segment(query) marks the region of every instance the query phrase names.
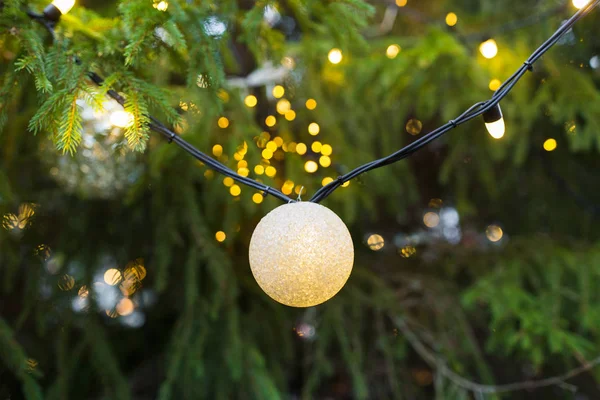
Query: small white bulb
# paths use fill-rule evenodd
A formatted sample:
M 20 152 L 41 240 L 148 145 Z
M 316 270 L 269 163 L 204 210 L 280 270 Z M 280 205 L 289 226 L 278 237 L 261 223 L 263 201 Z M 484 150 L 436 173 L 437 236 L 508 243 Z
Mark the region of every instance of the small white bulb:
M 485 125 L 489 133 L 492 137 L 496 139 L 500 139 L 504 136 L 505 132 L 505 123 L 503 118 L 500 119 L 494 122 L 489 123 L 485 123 Z
M 52 3 L 63 15 L 68 13 L 73 7 L 75 4 L 75 0 L 54 0 Z

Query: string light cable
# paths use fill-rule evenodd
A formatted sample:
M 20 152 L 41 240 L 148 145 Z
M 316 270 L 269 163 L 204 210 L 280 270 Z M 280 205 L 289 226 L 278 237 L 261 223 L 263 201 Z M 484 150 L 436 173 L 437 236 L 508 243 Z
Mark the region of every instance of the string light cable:
M 460 115 L 401 149 L 385 157 L 368 163 L 358 167 L 321 188 L 311 197 L 310 202 L 319 203 L 328 197 L 337 189 L 345 183 L 365 173 L 397 162 L 406 158 L 453 129 L 477 117 L 482 116 L 488 130 L 493 137 L 501 137 L 504 133 L 504 123 L 500 105 L 501 100 L 505 98 L 527 72 L 532 71 L 535 63 L 559 41 L 579 20 L 587 15 L 600 4 L 600 0 L 592 0 L 582 7 L 570 18 L 563 23 L 540 47 L 536 49 L 517 71 L 512 74 L 498 89 L 490 99 L 476 103 L 470 107 Z M 292 203 L 297 202 L 278 190 L 247 177 L 242 176 L 218 161 L 202 152 L 186 141 L 155 118 L 149 115 L 150 122 L 148 127 L 152 130 L 161 134 L 171 143 L 173 142 L 197 159 L 215 171 L 231 178 L 240 183 L 258 190 L 265 196 L 270 194 L 286 203 Z M 54 29 L 62 15 L 67 13 L 74 5 L 75 0 L 55 0 L 52 4 L 48 5 L 42 15 L 27 11 L 29 16 L 44 26 L 55 39 Z M 114 90 L 108 90 L 108 95 L 124 107 L 125 99 Z M 93 72 L 89 72 L 88 76 L 97 86 L 102 86 L 104 82 L 103 78 Z
M 549 38 L 537 49 L 531 55 L 516 72 L 503 83 L 489 100 L 476 103 L 459 116 L 425 135 L 421 138 L 388 156 L 363 165 L 338 178 L 320 189 L 314 194 L 310 201 L 318 203 L 324 200 L 343 184 L 365 173 L 397 162 L 409 156 L 453 129 L 479 116 L 483 116 L 486 127 L 490 129 L 489 125 L 502 120 L 502 113 L 500 107 L 500 101 L 505 98 L 527 72 L 533 70 L 534 64 L 560 40 L 564 34 L 570 31 L 576 22 L 588 14 L 600 4 L 600 0 L 593 0 L 583 7 L 557 29 L 553 35 Z

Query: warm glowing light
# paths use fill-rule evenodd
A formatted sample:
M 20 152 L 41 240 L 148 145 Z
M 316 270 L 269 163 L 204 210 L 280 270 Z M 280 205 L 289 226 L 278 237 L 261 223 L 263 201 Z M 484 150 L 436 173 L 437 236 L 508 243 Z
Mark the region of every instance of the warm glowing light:
M 121 128 L 126 128 L 130 126 L 133 122 L 133 115 L 130 113 L 123 110 L 119 110 L 111 113 L 110 118 L 110 123 L 114 126 Z
M 78 292 L 78 296 L 81 298 L 87 298 L 89 295 L 89 289 L 87 288 L 88 287 L 84 285 L 82 286 L 81 286 Z
M 265 119 L 265 124 L 269 127 L 273 127 L 276 123 L 276 118 L 274 116 L 270 115 Z
M 393 59 L 397 57 L 401 50 L 401 47 L 396 44 L 391 44 L 386 50 L 386 55 L 389 59 Z
M 164 11 L 163 12 L 167 10 L 169 5 L 168 2 L 164 1 L 160 1 L 159 3 L 155 4 L 154 3 L 154 8 L 155 8 L 160 11 Z
M 222 146 L 217 144 L 213 146 L 212 151 L 214 156 L 219 157 L 221 156 L 223 152 L 223 148 Z
M 271 166 L 267 166 L 269 167 L 266 167 L 265 172 L 266 175 L 271 178 L 275 177 L 277 171 L 275 167 Z
M 313 122 L 314 123 L 309 124 L 308 129 L 309 134 L 314 136 L 318 135 L 320 131 L 320 127 L 317 123 Z
M 350 186 L 350 181 L 348 181 L 344 182 L 341 186 L 341 187 L 345 188 L 349 186 Z
M 274 138 L 273 141 L 276 145 L 278 147 L 282 147 L 282 146 L 284 143 L 283 138 L 282 138 L 279 136 L 278 136 Z
M 116 310 L 118 314 L 122 316 L 126 316 L 132 314 L 134 310 L 135 307 L 133 302 L 128 298 L 123 298 L 116 306 Z
M 75 0 L 54 0 L 52 3 L 63 15 L 68 13 L 73 7 L 75 4 Z
M 243 168 L 239 168 L 237 172 L 238 174 L 244 177 L 248 177 L 249 173 L 250 172 L 248 168 L 242 167 Z
M 329 156 L 331 155 L 333 151 L 332 146 L 331 146 L 327 144 L 323 144 L 321 150 L 321 154 L 325 156 Z
M 272 211 L 261 220 L 252 235 L 249 254 L 251 270 L 259 286 L 273 299 L 283 304 L 294 307 L 311 307 L 327 301 L 340 291 L 345 284 L 351 273 L 354 260 L 354 251 L 351 237 L 345 225 L 337 215 L 321 205 L 309 202 L 298 202 L 281 206 Z
M 294 110 L 290 110 L 285 113 L 285 119 L 289 121 L 293 121 L 296 117 L 296 112 Z
M 396 0 L 395 2 L 398 7 L 403 7 L 407 5 L 407 0 Z
M 322 180 L 322 186 L 326 186 L 330 183 L 334 181 L 334 179 L 330 177 L 327 177 Z
M 291 110 L 291 103 L 286 99 L 281 99 L 277 102 L 276 107 L 276 109 L 279 114 L 283 115 L 290 110 Z
M 225 129 L 228 127 L 229 127 L 230 122 L 229 122 L 228 118 L 224 117 L 220 117 L 218 120 L 218 126 L 223 129 Z
M 502 84 L 502 82 L 498 79 L 492 79 L 489 84 L 489 88 L 491 91 L 495 91 L 499 89 Z
M 314 141 L 311 146 L 311 150 L 316 153 L 320 153 L 322 148 L 322 146 L 321 142 L 317 141 Z
M 24 229 L 32 223 L 33 216 L 35 215 L 35 204 L 25 203 L 20 205 L 18 211 L 18 215 L 8 213 L 3 216 L 2 225 L 6 230 L 11 231 L 18 231 Z
M 298 143 L 296 146 L 296 152 L 300 155 L 305 155 L 308 149 L 306 145 L 307 144 L 302 143 Z
M 257 104 L 257 100 L 256 96 L 252 95 L 249 95 L 245 97 L 244 102 L 247 107 L 252 108 L 256 106 Z
M 118 284 L 122 280 L 122 276 L 120 271 L 116 269 L 112 268 L 113 269 L 108 269 L 104 274 L 104 281 L 109 285 L 114 286 Z
M 417 251 L 415 247 L 410 245 L 408 245 L 399 250 L 399 254 L 404 258 L 409 258 L 416 254 Z
M 423 126 L 421 121 L 417 119 L 410 119 L 407 123 L 405 128 L 408 133 L 412 135 L 417 135 L 421 133 Z
M 233 186 L 235 182 L 231 177 L 225 177 L 223 180 L 223 182 L 224 186 L 229 187 Z
M 313 110 L 317 107 L 317 103 L 316 100 L 312 99 L 308 99 L 305 104 L 307 109 L 312 110 Z
M 489 241 L 493 242 L 497 242 L 501 240 L 503 236 L 503 231 L 499 226 L 495 225 L 491 225 L 487 227 L 486 231 L 486 235 Z
M 265 145 L 266 149 L 272 152 L 274 152 L 276 151 L 278 147 L 275 141 L 270 141 Z
M 276 98 L 282 98 L 285 93 L 285 89 L 284 87 L 280 85 L 276 85 L 273 89 L 272 91 L 272 95 Z
M 319 160 L 319 163 L 321 166 L 326 168 L 330 166 L 332 162 L 330 157 L 326 156 L 321 156 Z
M 377 234 L 373 234 L 372 236 L 371 234 L 367 240 L 367 243 L 370 249 L 374 251 L 378 251 L 382 249 L 384 247 L 385 243 L 385 242 L 382 236 Z
M 339 64 L 342 60 L 343 57 L 342 52 L 340 49 L 334 48 L 329 51 L 328 56 L 329 61 L 333 64 Z
M 305 171 L 309 173 L 314 173 L 318 170 L 319 166 L 318 165 L 315 161 L 310 160 L 305 163 Z
M 438 226 L 440 222 L 440 218 L 438 214 L 434 212 L 426 212 L 423 218 L 423 224 L 429 228 L 434 228 Z
M 498 49 L 496 41 L 494 39 L 490 39 L 486 41 L 482 43 L 481 42 L 479 49 L 481 53 L 485 58 L 490 59 L 494 58 L 497 54 L 498 53 Z
M 504 119 L 502 118 L 494 122 L 489 123 L 485 123 L 486 128 L 491 136 L 496 139 L 500 139 L 504 136 L 505 132 L 505 126 Z
M 253 202 L 257 204 L 261 204 L 263 202 L 264 198 L 264 196 L 260 193 L 255 193 L 252 198 Z
M 63 291 L 67 291 L 71 290 L 74 286 L 75 281 L 73 277 L 67 274 L 65 274 L 59 279 L 58 284 L 59 289 Z
M 458 21 L 458 17 L 455 13 L 451 12 L 449 13 L 448 13 L 445 20 L 447 25 L 451 27 L 455 26 L 456 25 Z
M 557 147 L 557 141 L 555 140 L 556 139 L 550 138 L 546 140 L 543 145 L 544 150 L 545 150 L 549 152 L 554 151 Z
M 219 242 L 223 242 L 225 241 L 227 236 L 226 235 L 223 231 L 218 231 L 215 235 L 216 240 Z
M 273 157 L 273 151 L 272 151 L 268 149 L 264 149 L 261 154 L 261 155 L 264 159 L 269 160 Z
M 590 1 L 591 0 L 572 0 L 572 3 L 575 8 L 580 9 L 586 6 Z
M 256 165 L 254 168 L 254 170 L 255 174 L 260 175 L 264 174 L 265 170 L 264 166 L 260 165 Z
M 239 185 L 235 184 L 230 188 L 230 194 L 235 197 L 240 195 L 241 193 L 241 189 Z

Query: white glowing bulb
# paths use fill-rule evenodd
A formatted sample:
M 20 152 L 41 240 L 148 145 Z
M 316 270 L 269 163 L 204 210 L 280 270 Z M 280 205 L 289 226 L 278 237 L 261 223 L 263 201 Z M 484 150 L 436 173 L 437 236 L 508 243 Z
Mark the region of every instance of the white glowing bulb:
M 337 64 L 341 62 L 343 57 L 342 52 L 340 49 L 334 48 L 333 50 L 332 48 L 328 54 L 328 57 L 329 61 L 333 64 Z
M 586 6 L 590 1 L 591 0 L 572 0 L 572 3 L 575 8 L 580 9 Z
M 311 307 L 327 301 L 339 292 L 345 284 L 351 273 L 354 260 L 354 251 L 353 244 L 349 231 L 341 219 L 329 209 L 316 203 L 306 202 L 285 204 L 273 210 L 262 219 L 254 231 L 250 244 L 249 255 L 251 270 L 259 286 L 273 299 L 285 305 L 296 307 Z
M 75 0 L 54 0 L 52 3 L 63 15 L 68 13 L 73 7 L 75 4 Z
M 494 122 L 489 123 L 485 123 L 485 125 L 489 133 L 492 137 L 496 139 L 500 139 L 504 136 L 505 132 L 505 126 L 504 119 L 502 118 Z
M 490 59 L 494 58 L 497 54 L 498 53 L 498 49 L 496 41 L 494 39 L 490 39 L 480 44 L 479 49 L 481 53 L 485 58 Z
M 114 111 L 110 116 L 110 123 L 116 127 L 125 128 L 131 125 L 133 121 L 133 117 L 132 116 L 129 112 L 123 111 Z

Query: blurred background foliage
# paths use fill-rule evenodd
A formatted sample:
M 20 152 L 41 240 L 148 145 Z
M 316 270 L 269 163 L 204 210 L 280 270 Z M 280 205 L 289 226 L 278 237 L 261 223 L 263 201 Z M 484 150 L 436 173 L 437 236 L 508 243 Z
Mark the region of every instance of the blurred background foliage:
M 0 399 L 275 399 L 279 398 L 400 399 L 598 398 L 599 371 L 593 370 L 570 381 L 534 391 L 494 394 L 465 385 L 447 370 L 486 385 L 543 378 L 585 365 L 599 355 L 600 297 L 595 289 L 600 279 L 598 155 L 600 148 L 600 47 L 597 11 L 582 21 L 528 74 L 502 104 L 507 128 L 502 140 L 490 138 L 481 120 L 462 126 L 403 162 L 369 173 L 334 193 L 324 204 L 342 217 L 354 235 L 356 266 L 347 286 L 330 302 L 312 309 L 293 309 L 277 304 L 260 291 L 250 272 L 247 257 L 249 239 L 259 219 L 280 203 L 223 178 L 145 128 L 148 112 L 173 125 L 182 137 L 239 172 L 306 199 L 324 183 L 361 164 L 393 152 L 483 99 L 576 9 L 570 2 L 466 0 L 376 1 L 348 0 L 80 1 L 58 26 L 54 45 L 43 28 L 28 19 L 23 9 L 43 10 L 44 1 L 1 1 L 0 193 Z M 491 37 L 498 43 L 498 56 L 488 60 L 478 51 L 479 44 Z M 111 87 L 127 96 L 126 114 L 104 95 Z M 107 78 L 104 88 L 95 88 L 84 74 L 89 68 Z

